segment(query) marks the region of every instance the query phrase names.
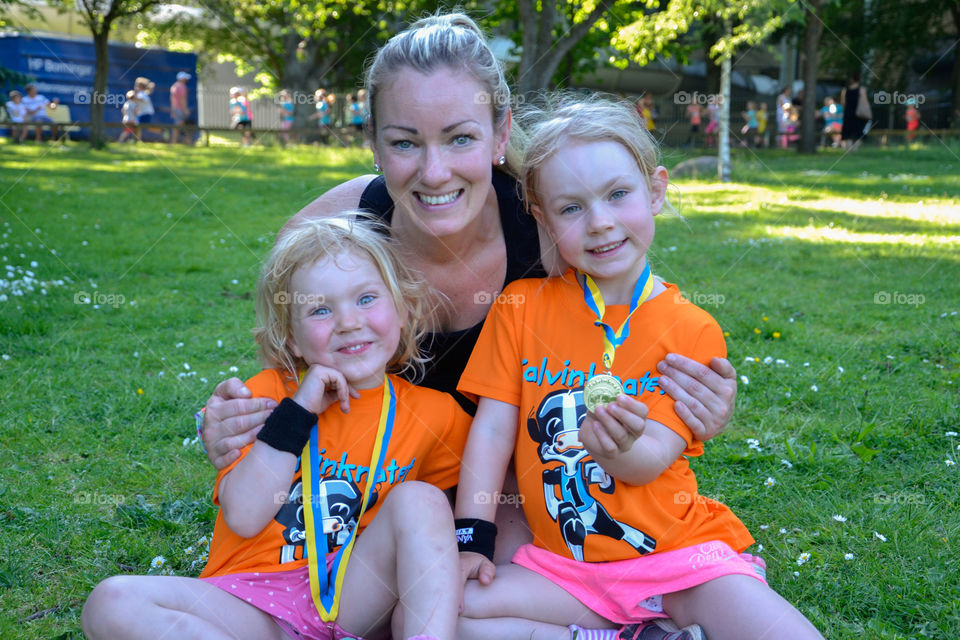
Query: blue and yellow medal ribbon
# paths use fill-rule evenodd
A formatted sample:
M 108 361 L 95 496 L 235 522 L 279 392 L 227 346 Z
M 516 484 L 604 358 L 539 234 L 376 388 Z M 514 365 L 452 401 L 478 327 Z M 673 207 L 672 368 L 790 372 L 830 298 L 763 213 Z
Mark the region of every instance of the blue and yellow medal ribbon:
M 630 320 L 635 311 L 647 300 L 653 291 L 654 281 L 648 261 L 643 271 L 635 285 L 631 298 L 628 316 L 618 330 L 603 322 L 605 311 L 605 305 L 602 294 L 593 279 L 586 273 L 578 271 L 578 275 L 582 277 L 582 287 L 586 304 L 597 317 L 594 324 L 603 329 L 603 366 L 608 371 L 612 369 L 616 349 L 629 337 L 629 326 Z
M 396 405 L 396 395 L 392 384 L 387 377 L 383 387 L 383 399 L 377 432 L 360 510 L 356 519 L 357 525 L 337 552 L 328 577 L 326 561 L 328 546 L 323 524 L 325 515 L 329 513 L 325 492 L 321 491 L 322 477 L 319 470 L 320 461 L 317 425 L 312 428 L 310 439 L 301 456 L 304 516 L 309 577 L 312 598 L 318 612 L 325 623 L 337 620 L 344 577 L 356 537 L 356 533 L 376 484 L 377 475 L 382 467 L 393 427 Z

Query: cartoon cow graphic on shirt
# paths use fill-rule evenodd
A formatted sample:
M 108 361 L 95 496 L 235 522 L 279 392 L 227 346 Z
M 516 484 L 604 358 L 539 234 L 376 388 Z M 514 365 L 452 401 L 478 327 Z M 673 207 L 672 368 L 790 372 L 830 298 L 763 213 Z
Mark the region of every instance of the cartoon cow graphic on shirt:
M 348 478 L 324 477 L 319 484 L 319 494 L 313 498 L 321 504 L 323 532 L 327 538 L 327 548 L 331 551 L 344 544 L 358 524 L 357 517 L 362 503 L 363 495 L 357 484 Z M 292 485 L 287 499 L 274 519 L 284 527 L 283 536 L 286 543 L 281 549 L 280 564 L 303 558 L 306 535 L 304 522 L 302 481 L 298 478 Z M 376 504 L 379 490 L 375 487 L 371 494 L 368 510 Z
M 589 455 L 579 438 L 579 429 L 587 413 L 582 388 L 562 389 L 548 394 L 527 420 L 527 429 L 531 438 L 539 444 L 538 454 L 543 463 L 554 461 L 561 463 L 543 471 L 544 493 L 547 511 L 560 528 L 565 542 L 576 560 L 583 561 L 583 549 L 587 534 L 601 535 L 627 542 L 641 555 L 655 550 L 656 541 L 645 533 L 612 518 L 603 506 L 590 493 L 590 486 L 595 484 L 602 493 L 611 494 L 615 491 L 614 480 Z

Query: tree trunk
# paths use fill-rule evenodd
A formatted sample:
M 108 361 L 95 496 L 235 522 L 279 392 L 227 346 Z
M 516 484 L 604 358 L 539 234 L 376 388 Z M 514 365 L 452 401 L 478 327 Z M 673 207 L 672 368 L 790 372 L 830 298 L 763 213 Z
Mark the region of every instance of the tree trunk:
M 723 182 L 730 182 L 732 174 L 730 154 L 729 136 L 730 118 L 730 106 L 732 97 L 731 90 L 731 76 L 732 62 L 728 53 L 723 59 L 721 65 L 721 81 L 720 86 L 722 101 L 720 107 L 718 153 L 718 178 Z
M 952 81 L 952 92 L 951 111 L 948 118 L 948 126 L 955 128 L 960 128 L 960 50 L 955 49 L 955 61 L 953 66 Z M 960 5 L 955 5 L 951 12 L 955 28 L 955 32 L 954 37 L 960 34 Z
M 808 0 L 805 4 L 805 15 L 806 23 L 803 44 L 803 71 L 804 93 L 801 109 L 801 137 L 798 152 L 806 154 L 815 154 L 817 147 L 816 115 L 817 103 L 816 89 L 818 69 L 818 47 L 823 28 L 823 23 L 818 14 L 820 0 Z
M 106 92 L 109 66 L 109 51 L 108 47 L 111 24 L 104 21 L 100 26 L 100 30 L 93 33 L 96 60 L 93 92 L 91 97 L 90 108 L 91 117 L 90 144 L 92 148 L 99 149 L 106 147 L 107 143 L 105 132 L 105 120 L 104 116 L 107 93 Z

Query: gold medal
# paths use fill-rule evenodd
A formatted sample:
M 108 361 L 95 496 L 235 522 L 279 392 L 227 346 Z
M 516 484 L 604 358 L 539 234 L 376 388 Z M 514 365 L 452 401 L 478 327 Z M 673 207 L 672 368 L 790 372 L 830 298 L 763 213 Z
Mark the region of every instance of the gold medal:
M 604 373 L 593 377 L 588 380 L 584 387 L 583 396 L 586 407 L 590 412 L 594 412 L 597 407 L 615 401 L 619 395 L 623 392 L 623 387 L 616 377 L 608 373 Z

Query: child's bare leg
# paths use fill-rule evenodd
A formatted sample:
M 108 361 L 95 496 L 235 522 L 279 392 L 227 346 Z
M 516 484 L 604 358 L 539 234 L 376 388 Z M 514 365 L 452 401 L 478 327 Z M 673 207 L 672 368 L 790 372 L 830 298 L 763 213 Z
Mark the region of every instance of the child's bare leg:
M 747 638 L 806 639 L 823 639 L 815 627 L 796 609 L 772 589 L 756 579 L 743 575 L 728 575 L 686 590 L 665 595 L 663 599 L 663 608 L 679 626 L 698 623 L 710 640 L 743 640 Z
M 471 619 L 461 617 L 458 624 L 457 637 L 462 640 L 477 640 L 495 638 L 499 640 L 570 640 L 571 632 L 568 627 L 519 618 L 505 618 Z
M 167 576 L 114 576 L 100 583 L 91 594 L 84 605 L 81 621 L 83 631 L 90 640 L 146 640 L 164 637 L 182 639 L 199 639 L 212 640 L 245 637 L 282 640 L 286 635 L 272 617 L 249 604 L 212 585 L 197 579 Z
M 459 561 L 452 514 L 447 498 L 440 490 L 426 483 L 410 481 L 399 485 L 390 492 L 376 516 L 357 541 L 345 576 L 338 623 L 345 630 L 367 638 L 382 637 L 390 631 L 391 614 L 396 606 L 400 609 L 395 637 L 404 638 L 420 634 L 451 640 L 456 637 L 456 621 L 460 595 Z
M 559 586 L 539 574 L 517 565 L 498 566 L 495 578 L 490 585 L 484 586 L 475 580 L 468 581 L 464 593 L 464 609 L 458 629 L 458 638 L 516 638 L 526 640 L 530 638 L 569 638 L 569 632 L 566 627 L 572 624 L 587 628 L 614 628 L 618 626 L 599 616 Z M 521 618 L 527 622 L 515 629 L 504 621 L 510 618 Z

